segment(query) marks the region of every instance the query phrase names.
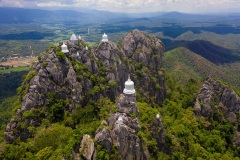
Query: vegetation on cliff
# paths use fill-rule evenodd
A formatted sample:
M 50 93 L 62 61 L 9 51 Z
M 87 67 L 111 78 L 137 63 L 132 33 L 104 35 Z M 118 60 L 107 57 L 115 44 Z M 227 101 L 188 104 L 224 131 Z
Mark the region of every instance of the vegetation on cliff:
M 88 51 L 84 49 L 86 45 L 82 42 L 76 46 L 69 44 L 70 54 L 63 54 L 59 47 L 51 47 L 47 53 L 39 56 L 39 60 L 25 78 L 18 90 L 19 96 L 10 98 L 0 103 L 1 115 L 1 132 L 5 139 L 1 138 L 0 149 L 0 159 L 73 159 L 79 157 L 83 158 L 83 154 L 80 150 L 80 144 L 83 137 L 87 134 L 94 138 L 97 130 L 104 128 L 101 120 L 107 120 L 110 114 L 115 114 L 118 110 L 115 105 L 127 79 L 127 72 L 131 73 L 132 78 L 136 85 L 138 113 L 127 115 L 133 119 L 137 117 L 141 127 L 135 134 L 141 138 L 143 149 L 149 151 L 150 159 L 239 159 L 239 147 L 232 142 L 235 128 L 219 109 L 209 117 L 195 116 L 194 107 L 202 82 L 198 75 L 192 78 L 184 76 L 184 83 L 175 78 L 175 74 L 166 73 L 162 67 L 163 45 L 156 39 L 138 31 L 132 31 L 119 40 L 119 46 L 111 42 L 100 43 L 97 49 L 90 48 Z M 114 147 L 109 150 L 96 141 L 95 146 L 97 159 L 119 159 L 119 154 Z M 156 127 L 156 114 L 160 114 L 160 120 L 164 127 Z M 127 43 L 132 39 L 134 43 Z M 76 56 L 77 51 L 81 56 Z M 106 131 L 112 129 L 106 127 Z

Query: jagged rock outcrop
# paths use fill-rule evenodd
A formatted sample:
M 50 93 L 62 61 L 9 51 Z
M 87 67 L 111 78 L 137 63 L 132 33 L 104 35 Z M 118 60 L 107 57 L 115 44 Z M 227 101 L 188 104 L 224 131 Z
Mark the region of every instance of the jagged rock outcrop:
M 6 131 L 4 134 L 4 137 L 7 142 L 13 142 L 16 137 L 20 137 L 20 139 L 24 141 L 32 135 L 27 129 L 23 127 L 23 123 L 27 123 L 27 127 L 30 126 L 39 126 L 42 118 L 50 118 L 47 111 L 50 104 L 55 103 L 57 99 L 70 100 L 69 106 L 66 106 L 65 110 L 73 110 L 74 107 L 81 102 L 82 98 L 81 91 L 82 93 L 82 87 L 79 82 L 76 81 L 76 75 L 72 65 L 67 59 L 62 60 L 58 59 L 53 49 L 47 54 L 43 55 L 39 61 L 33 66 L 33 70 L 26 77 L 33 75 L 29 81 L 25 81 L 25 87 L 28 92 L 22 99 L 22 106 L 17 112 L 14 118 L 7 124 Z M 23 114 L 27 111 L 32 113 L 31 117 Z M 41 111 L 44 114 L 40 114 Z
M 123 51 L 126 55 L 132 61 L 128 62 L 130 71 L 131 73 L 135 73 L 132 79 L 135 83 L 139 93 L 151 102 L 149 103 L 153 102 L 158 104 L 162 104 L 164 99 L 165 91 L 164 83 L 165 79 L 163 70 L 161 70 L 163 53 L 164 48 L 162 42 L 158 39 L 154 37 L 151 37 L 142 32 L 138 30 L 133 30 L 133 31 L 126 33 L 121 40 L 121 44 Z
M 17 111 L 15 115 L 7 125 L 4 137 L 7 142 L 12 143 L 18 136 L 23 141 L 32 136 L 31 132 L 27 128 L 31 126 L 38 127 L 44 118 L 52 122 L 62 121 L 65 111 L 73 112 L 77 105 L 82 106 L 87 105 L 90 100 L 97 101 L 101 96 L 108 97 L 115 102 L 115 97 L 120 94 L 123 89 L 123 85 L 129 72 L 133 76 L 139 95 L 151 104 L 154 103 L 162 104 L 165 94 L 165 89 L 164 85 L 165 77 L 164 73 L 161 69 L 162 65 L 163 47 L 161 41 L 138 30 L 134 30 L 125 34 L 118 45 L 110 41 L 106 42 L 102 42 L 95 48 L 86 49 L 86 45 L 82 40 L 76 45 L 69 42 L 67 45 L 70 52 L 65 54 L 61 52 L 61 44 L 57 47 L 51 49 L 46 53 L 38 57 L 39 61 L 34 65 L 23 83 L 21 92 L 21 106 Z M 132 112 L 134 113 L 138 111 L 135 106 L 118 109 L 120 113 Z M 54 107 L 58 107 L 57 111 Z
M 213 80 L 209 78 L 209 79 L 205 81 L 200 90 L 200 92 L 197 97 L 194 108 L 194 111 L 197 116 L 203 116 L 207 118 L 209 118 L 213 117 L 215 112 L 219 111 L 223 114 L 224 118 L 228 119 L 234 126 L 234 136 L 233 143 L 238 146 L 240 146 L 240 136 L 239 132 L 240 130 L 239 125 L 238 123 L 240 119 L 239 114 L 240 116 L 240 97 L 229 87 L 217 81 Z
M 240 108 L 240 99 L 236 93 L 229 87 L 220 83 L 220 82 L 212 80 L 213 79 L 208 79 L 208 80 L 204 82 L 203 86 L 201 87 L 200 92 L 197 97 L 194 109 L 195 113 L 200 115 L 207 116 L 211 115 L 212 111 L 217 107 L 222 110 L 227 117 L 236 117 L 232 114 L 239 112 Z
M 160 117 L 153 120 L 153 121 L 150 128 L 151 133 L 153 138 L 156 139 L 158 151 L 163 152 L 169 154 L 171 154 L 171 150 L 170 149 L 167 145 L 166 140 L 165 142 L 165 137 L 166 133 L 162 122 Z
M 82 155 L 84 159 L 89 160 L 95 160 L 96 158 L 96 152 L 94 147 L 94 143 L 90 136 L 88 135 L 84 135 L 81 142 L 80 146 L 80 150 L 79 151 L 81 155 Z
M 147 150 L 143 148 L 142 142 L 140 138 L 138 137 L 137 133 L 140 129 L 140 125 L 137 117 L 131 117 L 130 113 L 131 114 L 136 114 L 138 113 L 138 109 L 136 103 L 135 94 L 131 95 L 129 95 L 121 94 L 117 103 L 117 106 L 119 111 L 110 115 L 108 122 L 104 121 L 102 122 L 102 126 L 96 131 L 95 140 L 98 142 L 110 152 L 111 152 L 114 146 L 117 150 L 121 160 L 132 159 L 137 159 L 141 160 L 145 159 L 149 159 L 149 155 Z M 129 110 L 125 108 L 130 108 Z

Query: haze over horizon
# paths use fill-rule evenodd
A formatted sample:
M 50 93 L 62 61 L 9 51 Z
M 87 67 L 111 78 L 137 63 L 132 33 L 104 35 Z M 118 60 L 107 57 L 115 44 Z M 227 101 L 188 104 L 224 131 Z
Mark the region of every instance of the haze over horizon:
M 162 1 L 156 0 L 131 0 L 133 1 L 125 0 L 120 0 L 116 1 L 112 0 L 56 0 L 58 1 L 50 0 L 51 1 L 45 0 L 0 0 L 0 7 L 12 7 L 29 8 L 52 9 L 71 9 L 76 10 L 79 8 L 86 8 L 90 9 L 103 10 L 113 12 L 137 13 L 152 12 L 168 12 L 175 11 L 189 13 L 208 13 L 231 12 L 239 12 L 240 4 L 240 0 L 193 0 L 195 1 L 189 0 L 160 0 Z

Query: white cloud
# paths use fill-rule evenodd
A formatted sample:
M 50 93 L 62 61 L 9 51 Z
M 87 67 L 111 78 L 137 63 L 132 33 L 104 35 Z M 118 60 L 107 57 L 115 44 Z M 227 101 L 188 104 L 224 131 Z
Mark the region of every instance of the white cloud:
M 134 12 L 143 12 L 164 11 L 170 11 L 193 12 L 217 11 L 231 10 L 229 9 L 233 8 L 240 8 L 240 0 L 52 0 L 50 1 L 46 0 L 0 0 L 0 6 L 23 7 L 62 7 L 86 7 L 94 9 L 98 9 L 111 11 Z
M 5 6 L 10 7 L 24 7 L 22 0 L 15 0 L 11 1 L 7 0 L 0 0 L 0 6 L 3 7 Z
M 44 2 L 36 3 L 36 6 L 41 7 L 68 7 L 71 5 L 67 4 L 61 2 L 49 1 L 48 2 Z

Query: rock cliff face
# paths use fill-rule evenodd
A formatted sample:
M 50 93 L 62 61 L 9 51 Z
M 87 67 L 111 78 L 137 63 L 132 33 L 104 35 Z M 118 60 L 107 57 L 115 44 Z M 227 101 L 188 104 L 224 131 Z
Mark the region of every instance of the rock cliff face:
M 135 73 L 133 80 L 136 84 L 136 88 L 137 88 L 139 93 L 148 99 L 158 104 L 162 104 L 163 99 L 159 97 L 164 97 L 165 93 L 165 89 L 164 84 L 165 79 L 163 71 L 161 70 L 163 53 L 163 45 L 161 41 L 155 38 L 150 37 L 144 33 L 137 30 L 133 31 L 128 33 L 122 38 L 121 44 L 123 51 L 126 55 L 126 57 L 131 60 L 128 62 L 130 71 L 131 73 Z
M 131 95 L 127 95 L 121 94 L 117 103 L 118 110 L 119 111 L 115 113 L 110 115 L 108 122 L 104 121 L 102 122 L 102 126 L 98 129 L 96 133 L 95 140 L 101 144 L 103 146 L 110 152 L 111 152 L 114 147 L 117 149 L 119 156 L 120 154 L 120 159 L 124 160 L 127 159 L 137 159 L 141 160 L 145 159 L 149 159 L 148 151 L 143 149 L 142 141 L 141 140 L 137 135 L 137 133 L 140 129 L 140 125 L 137 117 L 131 117 L 131 114 L 137 114 L 138 112 L 138 108 L 136 104 L 136 99 L 135 94 Z
M 239 131 L 240 131 L 239 125 L 238 123 L 240 119 L 240 99 L 238 95 L 230 88 L 226 85 L 220 83 L 211 79 L 208 79 L 208 80 L 204 82 L 203 86 L 201 87 L 200 92 L 197 97 L 196 102 L 194 107 L 194 111 L 197 116 L 203 116 L 209 118 L 214 118 L 216 112 L 219 112 L 234 125 L 234 136 L 233 143 L 237 145 L 238 146 L 240 146 L 240 135 Z
M 49 53 L 41 57 L 41 59 L 34 65 L 33 70 L 27 75 L 29 76 L 33 73 L 33 77 L 29 80 L 24 82 L 24 86 L 28 93 L 22 98 L 22 104 L 21 108 L 17 110 L 17 112 L 15 116 L 6 127 L 6 131 L 4 135 L 5 140 L 9 142 L 13 142 L 16 137 L 20 137 L 21 140 L 25 140 L 32 135 L 23 125 L 32 126 L 39 126 L 41 122 L 41 118 L 45 117 L 49 117 L 48 108 L 52 103 L 56 103 L 56 99 L 67 99 L 70 101 L 69 105 L 64 108 L 71 111 L 82 99 L 82 87 L 79 82 L 76 81 L 76 75 L 72 65 L 67 59 L 61 60 L 57 58 L 54 50 L 51 50 Z M 59 116 L 63 116 L 63 113 L 59 113 Z M 30 112 L 31 114 L 27 115 L 25 114 Z
M 96 101 L 101 96 L 108 97 L 113 101 L 122 92 L 124 83 L 126 81 L 128 73 L 130 73 L 135 83 L 138 95 L 150 103 L 155 103 L 162 104 L 164 99 L 165 91 L 164 83 L 165 79 L 164 73 L 161 69 L 162 65 L 163 47 L 161 41 L 153 37 L 151 37 L 140 31 L 135 30 L 125 34 L 123 38 L 119 41 L 118 45 L 112 42 L 101 42 L 97 48 L 90 48 L 86 50 L 86 44 L 82 41 L 76 45 L 68 43 L 69 54 L 62 54 L 60 46 L 51 48 L 48 52 L 40 56 L 38 62 L 34 65 L 22 84 L 22 88 L 20 92 L 20 96 L 22 105 L 17 111 L 15 115 L 7 125 L 4 137 L 7 142 L 12 143 L 18 137 L 23 141 L 32 136 L 31 132 L 28 128 L 32 126 L 35 127 L 40 125 L 43 119 L 53 122 L 62 121 L 65 111 L 72 112 L 78 106 L 85 106 L 91 100 Z M 128 121 L 136 124 L 135 120 L 125 114 L 127 112 L 137 112 L 136 107 L 132 106 L 130 110 L 121 106 L 118 115 L 111 117 L 114 119 L 121 115 L 123 116 L 124 124 L 113 130 L 118 134 L 119 129 Z M 129 138 L 135 139 L 134 145 L 141 143 L 133 133 Z M 132 133 L 137 132 L 138 128 L 132 128 L 128 126 Z M 140 151 L 142 147 L 135 146 L 136 150 Z
M 82 141 L 81 140 L 80 150 L 80 154 L 83 154 L 81 155 L 85 158 L 83 159 L 89 160 L 96 159 L 96 152 L 94 147 L 94 143 L 90 136 L 88 135 L 84 135 Z

